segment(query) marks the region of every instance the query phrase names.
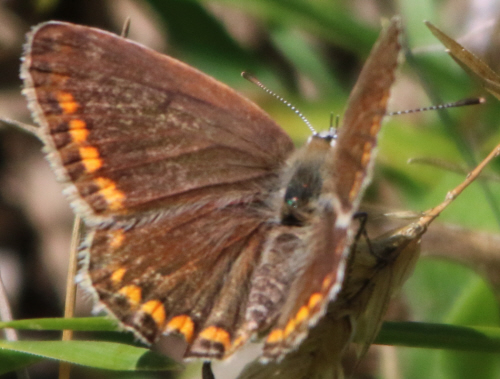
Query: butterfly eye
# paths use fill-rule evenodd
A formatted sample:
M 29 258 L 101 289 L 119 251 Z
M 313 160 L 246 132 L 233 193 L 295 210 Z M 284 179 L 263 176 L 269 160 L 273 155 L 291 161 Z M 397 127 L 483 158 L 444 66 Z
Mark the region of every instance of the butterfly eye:
M 286 203 L 289 207 L 296 208 L 298 207 L 298 199 L 297 197 L 293 197 L 286 200 Z

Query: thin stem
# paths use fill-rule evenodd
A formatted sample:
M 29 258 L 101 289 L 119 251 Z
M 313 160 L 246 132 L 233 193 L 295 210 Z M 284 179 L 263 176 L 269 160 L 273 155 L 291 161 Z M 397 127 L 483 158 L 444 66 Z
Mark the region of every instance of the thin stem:
M 80 238 L 81 218 L 76 215 L 73 227 L 71 244 L 70 247 L 70 259 L 69 263 L 66 287 L 66 293 L 64 318 L 70 318 L 74 317 L 74 313 L 76 294 L 76 287 L 74 279 L 76 275 L 77 267 L 78 246 Z M 70 374 L 71 366 L 69 363 L 61 361 L 59 365 L 59 379 L 70 379 Z M 70 341 L 73 336 L 73 330 L 63 330 L 62 337 L 62 341 Z

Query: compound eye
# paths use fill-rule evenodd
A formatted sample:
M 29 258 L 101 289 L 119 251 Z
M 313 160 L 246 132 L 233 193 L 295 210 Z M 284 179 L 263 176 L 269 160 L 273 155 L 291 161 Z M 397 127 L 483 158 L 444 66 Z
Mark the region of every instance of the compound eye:
M 294 208 L 298 208 L 298 203 L 299 201 L 297 196 L 290 198 L 286 200 L 286 204 L 290 207 Z

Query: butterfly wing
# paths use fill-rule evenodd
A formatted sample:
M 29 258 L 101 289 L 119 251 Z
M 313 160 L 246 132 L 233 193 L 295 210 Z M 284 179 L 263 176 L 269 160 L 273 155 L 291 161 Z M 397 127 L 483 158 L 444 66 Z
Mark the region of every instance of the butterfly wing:
M 89 234 L 82 248 L 85 257 L 80 279 L 91 291 L 100 303 L 145 342 L 154 342 L 163 331 L 181 333 L 191 345 L 187 356 L 222 357 L 231 340 L 230 333 L 241 321 L 247 293 L 247 281 L 259 256 L 269 214 L 265 200 L 276 190 L 281 169 L 294 146 L 288 136 L 258 107 L 221 83 L 174 59 L 159 54 L 135 43 L 96 29 L 64 23 L 46 23 L 35 28 L 29 36 L 22 69 L 26 95 L 34 117 L 41 127 L 41 135 L 47 156 L 75 210 L 89 226 Z
M 36 27 L 29 36 L 22 69 L 26 95 L 34 117 L 39 124 L 50 162 L 63 183 L 75 209 L 90 224 L 127 222 L 138 212 L 155 218 L 160 207 L 165 212 L 217 202 L 233 203 L 246 199 L 251 202 L 261 186 L 268 187 L 269 178 L 274 177 L 293 147 L 291 140 L 263 111 L 228 87 L 176 60 L 104 31 L 70 24 L 50 22 Z M 222 187 L 226 195 L 222 200 L 217 190 Z
M 296 350 L 289 352 L 280 362 L 269 362 L 265 364 L 256 360 L 247 365 L 237 379 L 255 379 L 274 378 L 278 379 L 335 378 L 344 378 L 343 365 L 346 349 L 352 341 L 354 332 L 360 356 L 364 354 L 379 330 L 391 296 L 405 280 L 412 269 L 418 257 L 418 247 L 420 238 L 425 229 L 415 223 L 390 232 L 370 241 L 370 248 L 359 241 L 350 246 L 352 251 L 346 269 L 346 276 L 336 300 L 329 303 L 327 312 L 309 332 L 306 338 Z
M 349 232 L 350 224 L 370 175 L 378 133 L 386 108 L 390 88 L 394 80 L 400 48 L 399 40 L 400 28 L 399 19 L 395 18 L 381 35 L 369 56 L 350 98 L 342 127 L 335 146 L 328 154 L 325 160 L 326 179 L 323 185 L 322 193 L 318 200 L 317 218 L 313 221 L 305 241 L 307 261 L 292 285 L 276 324 L 268 336 L 264 349 L 264 357 L 274 359 L 294 347 L 307 335 L 307 331 L 325 311 L 329 300 L 334 298 L 340 289 L 344 274 L 345 260 L 350 248 L 351 237 Z
M 390 88 L 395 78 L 395 71 L 397 67 L 399 52 L 401 48 L 399 37 L 401 30 L 399 18 L 393 18 L 390 24 L 374 46 L 350 95 L 345 114 L 343 124 L 339 131 L 338 141 L 332 161 L 334 165 L 333 176 L 333 191 L 339 199 L 342 211 L 357 210 L 365 187 L 370 182 L 378 133 L 380 129 L 382 119 L 386 112 L 386 108 L 390 93 Z
M 86 267 L 82 272 L 80 279 L 86 287 L 90 287 L 101 304 L 118 317 L 123 324 L 147 342 L 154 342 L 161 333 L 181 333 L 192 347 L 186 356 L 223 357 L 232 339 L 232 333 L 239 325 L 248 294 L 247 281 L 253 270 L 254 262 L 258 261 L 266 231 L 262 218 L 249 214 L 247 207 L 234 206 L 221 209 L 203 209 L 174 218 L 165 218 L 127 230 L 119 229 L 96 229 L 89 234 L 85 248 L 87 252 Z M 215 329 L 215 335 L 209 334 Z
M 329 310 L 310 331 L 306 339 L 298 346 L 297 350 L 291 351 L 280 361 L 263 363 L 257 359 L 246 365 L 242 372 L 238 375 L 237 379 L 339 379 L 344 378 L 342 363 L 346 345 L 350 342 L 353 329 L 349 317 L 345 315 L 339 317 L 338 312 L 331 314 Z

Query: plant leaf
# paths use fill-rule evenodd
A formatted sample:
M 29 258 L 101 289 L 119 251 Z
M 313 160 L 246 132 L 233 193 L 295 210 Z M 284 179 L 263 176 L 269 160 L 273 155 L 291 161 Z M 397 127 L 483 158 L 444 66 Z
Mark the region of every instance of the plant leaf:
M 123 344 L 108 342 L 82 341 L 10 341 L 0 340 L 0 363 L 4 360 L 4 353 L 11 354 L 13 351 L 72 363 L 102 369 L 127 371 L 146 370 L 178 370 L 183 369 L 181 365 L 170 358 L 151 351 L 146 349 Z

